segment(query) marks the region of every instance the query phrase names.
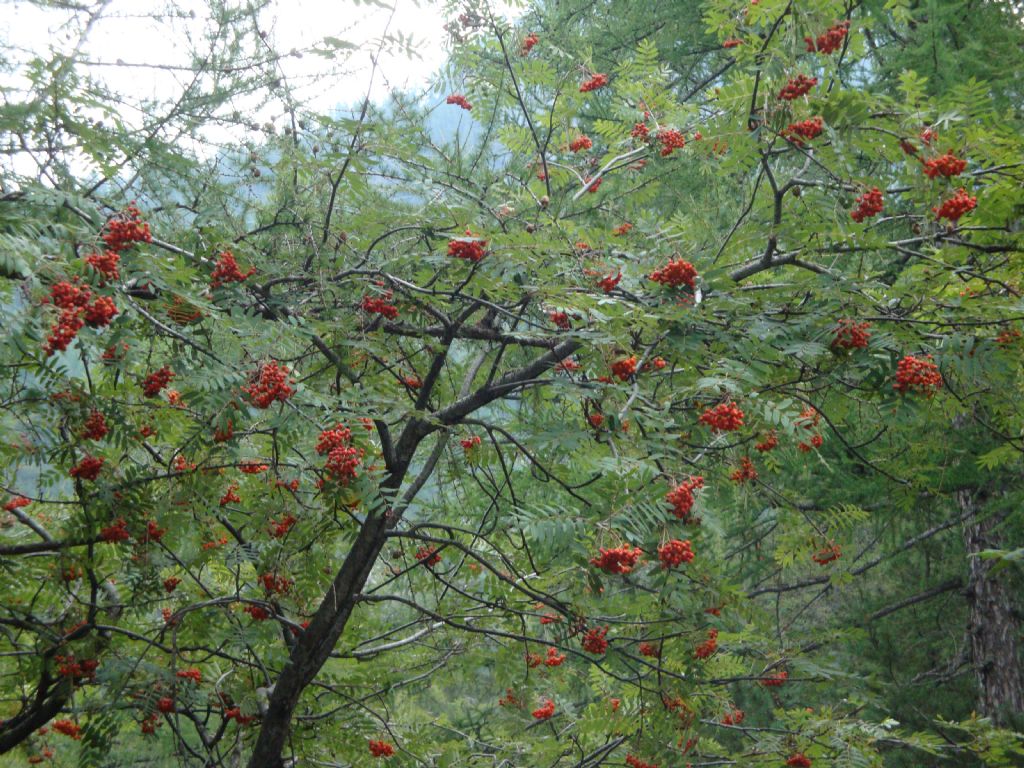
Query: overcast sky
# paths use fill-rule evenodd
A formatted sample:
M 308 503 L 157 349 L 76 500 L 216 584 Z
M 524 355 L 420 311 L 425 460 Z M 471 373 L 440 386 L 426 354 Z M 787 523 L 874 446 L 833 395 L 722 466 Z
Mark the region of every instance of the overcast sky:
M 413 39 L 418 58 L 411 58 L 399 53 L 383 53 L 373 95 L 379 99 L 391 88 L 414 88 L 424 85 L 445 59 L 447 40 L 440 3 L 392 0 L 394 11 L 370 1 L 357 4 L 351 0 L 279 0 L 260 15 L 260 22 L 278 52 L 307 51 L 329 37 L 365 44 L 379 38 L 386 31 Z M 209 10 L 204 0 L 110 0 L 92 29 L 79 57 L 98 64 L 89 70 L 119 91 L 137 97 L 165 97 L 188 79 L 189 72 L 170 72 L 151 65 L 187 65 L 185 39 L 201 30 Z M 0 0 L 0 42 L 23 60 L 52 46 L 69 53 L 78 39 L 65 25 L 71 13 L 55 8 L 44 9 L 18 0 Z M 347 73 L 327 86 L 321 82 L 304 90 L 304 85 L 331 63 L 326 58 L 306 53 L 301 58 L 287 57 L 281 63 L 290 82 L 301 91 L 297 94 L 315 110 L 328 110 L 339 103 L 350 104 L 363 99 L 370 65 L 367 51 L 343 59 Z M 509 15 L 511 2 L 493 3 L 499 12 Z M 137 66 L 128 67 L 108 66 L 120 61 Z M 152 15 L 164 15 L 159 22 L 152 19 Z

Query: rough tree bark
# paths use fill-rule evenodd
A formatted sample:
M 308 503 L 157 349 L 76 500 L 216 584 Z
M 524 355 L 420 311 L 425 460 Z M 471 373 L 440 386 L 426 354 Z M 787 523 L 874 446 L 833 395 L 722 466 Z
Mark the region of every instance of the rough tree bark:
M 1001 548 L 1001 538 L 995 529 L 1005 516 L 984 513 L 984 507 L 989 495 L 987 490 L 973 488 L 956 491 L 956 499 L 964 518 L 962 531 L 968 561 L 969 575 L 965 592 L 969 610 L 969 634 L 972 662 L 978 685 L 978 710 L 980 714 L 990 717 L 997 723 L 1005 725 L 1012 714 L 1024 713 L 1024 679 L 1020 665 L 1018 644 L 1021 628 L 1007 580 L 990 574 L 992 563 L 977 556 L 983 550 Z

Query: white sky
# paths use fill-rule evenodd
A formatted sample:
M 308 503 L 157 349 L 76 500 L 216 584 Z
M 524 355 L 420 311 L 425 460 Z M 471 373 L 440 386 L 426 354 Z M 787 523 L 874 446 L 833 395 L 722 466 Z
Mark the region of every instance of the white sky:
M 444 61 L 448 37 L 443 27 L 445 20 L 441 3 L 427 0 L 392 0 L 394 12 L 380 0 L 277 0 L 259 16 L 260 25 L 277 52 L 302 51 L 302 58 L 287 56 L 279 62 L 299 101 L 316 111 L 329 112 L 338 106 L 361 102 L 366 93 L 370 67 L 370 52 L 378 49 L 374 43 L 385 32 L 411 38 L 418 57 L 411 58 L 398 51 L 383 51 L 372 94 L 379 101 L 390 89 L 414 89 L 425 86 Z M 180 91 L 192 75 L 188 70 L 156 69 L 154 65 L 187 66 L 188 38 L 198 39 L 210 13 L 205 0 L 108 0 L 77 57 L 93 63 L 87 71 L 135 103 L 143 99 L 165 100 Z M 0 0 L 0 46 L 20 64 L 36 53 L 48 57 L 49 47 L 69 54 L 78 40 L 77 29 L 66 26 L 71 12 L 53 8 L 43 9 L 18 0 Z M 335 60 L 309 53 L 329 36 L 361 45 L 361 51 L 341 51 Z M 493 11 L 510 17 L 517 0 L 492 3 Z M 261 122 L 280 115 L 262 113 L 248 116 Z M 251 47 L 256 41 L 254 33 L 246 43 Z M 131 122 L 127 108 L 121 116 Z M 120 62 L 136 66 L 110 66 Z

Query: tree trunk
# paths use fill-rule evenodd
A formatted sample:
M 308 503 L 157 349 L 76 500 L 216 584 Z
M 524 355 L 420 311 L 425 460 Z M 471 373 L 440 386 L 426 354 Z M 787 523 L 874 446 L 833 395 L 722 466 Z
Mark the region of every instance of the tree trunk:
M 1018 640 L 1021 629 L 1006 579 L 989 575 L 993 563 L 978 557 L 978 553 L 986 549 L 1001 548 L 1001 538 L 995 530 L 1003 516 L 979 514 L 988 498 L 986 490 L 968 489 L 957 491 L 957 501 L 964 518 L 963 535 L 968 562 L 969 574 L 966 594 L 969 610 L 969 633 L 972 661 L 978 685 L 978 712 L 999 724 L 1005 724 L 1016 714 L 1024 712 L 1024 683 L 1018 651 Z

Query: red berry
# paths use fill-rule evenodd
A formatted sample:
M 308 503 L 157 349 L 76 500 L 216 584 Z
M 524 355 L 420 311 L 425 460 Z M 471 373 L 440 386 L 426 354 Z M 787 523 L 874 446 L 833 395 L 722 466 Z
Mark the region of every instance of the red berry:
M 744 413 L 733 401 L 721 403 L 707 410 L 699 417 L 699 421 L 706 424 L 717 432 L 738 430 L 743 425 Z
M 452 104 L 460 106 L 464 110 L 468 111 L 472 110 L 472 106 L 468 100 L 461 94 L 452 94 L 447 97 L 446 102 L 448 104 Z
M 574 153 L 589 149 L 594 145 L 592 141 L 587 135 L 580 135 L 580 136 L 572 140 L 569 145 L 569 150 Z
M 613 548 L 599 548 L 600 556 L 591 559 L 590 563 L 596 567 L 610 574 L 625 574 L 630 573 L 644 552 L 639 548 L 631 548 L 628 544 Z
M 930 398 L 943 384 L 942 377 L 937 365 L 932 360 L 931 355 L 925 355 L 919 358 L 911 355 L 907 355 L 899 361 L 895 378 L 894 389 L 903 394 L 914 391 L 925 394 Z
M 850 214 L 852 219 L 858 223 L 862 222 L 867 218 L 873 217 L 882 212 L 883 208 L 883 196 L 881 192 L 877 187 L 874 187 L 856 199 L 857 206 Z
M 804 37 L 807 52 L 817 52 L 826 54 L 830 54 L 840 49 L 847 34 L 851 23 L 847 20 L 829 27 L 826 31 L 815 38 L 809 37 Z
M 82 459 L 69 471 L 69 475 L 74 478 L 79 478 L 84 480 L 95 481 L 99 475 L 105 460 L 104 458 L 91 456 L 87 455 Z
M 817 78 L 801 74 L 796 77 L 789 79 L 786 84 L 779 93 L 779 98 L 783 100 L 794 100 L 807 94 L 818 82 Z
M 946 200 L 939 206 L 932 209 L 938 219 L 947 218 L 951 223 L 955 224 L 961 217 L 975 208 L 977 204 L 977 197 L 968 195 L 964 188 L 960 188 L 952 197 Z
M 285 402 L 295 393 L 291 385 L 295 383 L 288 376 L 290 369 L 285 366 L 281 366 L 275 361 L 271 360 L 249 375 L 250 383 L 241 389 L 249 394 L 252 402 L 257 408 L 266 409 L 275 401 Z
M 242 272 L 238 265 L 236 260 L 231 251 L 223 251 L 219 255 L 211 276 L 210 288 L 215 289 L 227 283 L 241 283 L 256 272 L 256 268 L 252 267 L 246 272 Z
M 677 288 L 684 285 L 691 289 L 695 289 L 695 281 L 698 275 L 694 266 L 687 261 L 681 259 L 670 261 L 650 274 L 649 278 L 653 281 L 668 287 Z
M 691 542 L 688 540 L 683 540 L 673 539 L 658 547 L 658 555 L 662 569 L 669 569 L 692 561 L 695 556 L 691 548 Z

